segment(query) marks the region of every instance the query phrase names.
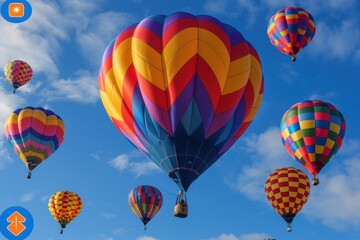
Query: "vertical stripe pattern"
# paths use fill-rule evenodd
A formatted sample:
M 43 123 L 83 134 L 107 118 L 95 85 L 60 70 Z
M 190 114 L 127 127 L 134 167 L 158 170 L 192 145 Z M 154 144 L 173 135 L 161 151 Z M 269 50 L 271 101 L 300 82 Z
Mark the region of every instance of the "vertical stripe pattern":
M 147 185 L 141 185 L 131 190 L 128 197 L 128 202 L 130 207 L 132 211 L 143 223 L 145 225 L 155 216 L 160 209 L 163 201 L 161 192 L 157 188 Z

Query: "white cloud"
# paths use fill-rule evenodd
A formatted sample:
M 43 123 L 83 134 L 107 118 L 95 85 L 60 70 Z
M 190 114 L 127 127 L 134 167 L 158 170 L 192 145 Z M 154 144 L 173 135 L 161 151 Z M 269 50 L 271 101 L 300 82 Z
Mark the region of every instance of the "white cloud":
M 337 97 L 337 93 L 334 91 L 328 91 L 330 92 L 320 94 L 316 93 L 311 94 L 308 98 L 310 100 L 319 100 L 319 99 L 323 101 L 328 101 L 336 97 Z
M 322 55 L 326 59 L 335 59 L 346 60 L 350 59 L 355 58 L 354 53 L 360 49 L 360 28 L 353 27 L 358 25 L 354 20 L 346 19 L 337 24 L 330 25 L 326 23 L 321 21 L 317 23 L 316 33 L 312 42 L 310 43 L 309 48 L 312 55 Z
M 23 195 L 22 196 L 20 200 L 22 202 L 28 202 L 32 201 L 35 197 L 36 193 L 36 191 L 31 191 L 33 192 L 26 193 Z
M 310 196 L 306 205 L 303 210 L 303 213 L 312 220 L 319 220 L 322 224 L 340 230 L 345 230 L 351 228 L 360 229 L 360 184 L 359 186 L 360 178 L 360 153 L 354 155 L 354 156 L 344 160 L 339 164 L 337 165 L 337 169 L 325 174 L 320 173 L 320 184 L 316 187 L 312 187 Z
M 211 0 L 207 0 L 203 7 L 206 11 L 212 14 L 217 14 L 221 13 L 224 14 L 226 13 L 227 5 L 228 1 L 226 0 L 221 1 Z
M 77 102 L 84 103 L 91 103 L 96 102 L 99 98 L 99 92 L 97 82 L 97 77 L 93 75 L 90 72 L 81 70 L 76 72 L 74 78 L 64 79 L 60 79 L 56 81 L 51 82 L 48 87 L 42 90 L 40 94 L 47 101 L 63 100 L 65 99 Z
M 146 236 L 147 235 L 137 238 L 137 240 L 160 240 L 156 238 L 155 237 L 147 236 Z
M 109 164 L 118 170 L 122 172 L 124 171 L 128 171 L 132 173 L 137 177 L 142 175 L 146 175 L 151 174 L 155 172 L 160 172 L 160 168 L 154 163 L 149 160 L 147 161 L 137 162 L 131 159 L 138 156 L 138 154 L 122 154 L 108 162 Z
M 238 237 L 237 237 L 233 234 L 227 234 L 224 233 L 219 236 L 219 237 L 208 239 L 211 240 L 257 240 L 267 238 L 269 238 L 269 235 L 264 233 L 255 233 L 245 234 Z
M 359 151 L 360 141 L 356 139 L 346 139 L 336 158 L 331 161 L 319 174 L 320 182 L 319 186 L 311 188 L 311 192 L 307 202 L 302 211 L 302 213 L 312 221 L 319 221 L 324 225 L 337 229 L 344 230 L 351 228 L 360 228 L 360 167 L 360 153 Z M 307 173 L 307 171 L 291 158 L 281 143 L 279 136 L 279 129 L 275 127 L 269 127 L 264 133 L 257 135 L 254 134 L 244 138 L 245 147 L 241 150 L 253 154 L 252 163 L 243 167 L 240 173 L 235 180 L 226 179 L 230 186 L 238 190 L 247 197 L 253 200 L 266 201 L 264 194 L 264 186 L 267 176 L 273 171 L 278 168 L 286 166 L 293 166 Z M 225 237 L 232 237 L 231 235 Z
M 290 156 L 282 144 L 279 135 L 279 128 L 275 127 L 269 127 L 265 132 L 257 136 L 258 135 L 253 134 L 248 137 L 241 138 L 240 141 L 244 142 L 242 149 L 242 151 L 246 151 L 252 155 L 252 164 L 244 166 L 241 170 L 241 172 L 237 177 L 237 179 L 227 179 L 226 182 L 232 187 L 239 191 L 250 199 L 255 200 L 264 200 L 264 186 L 267 176 L 276 169 L 281 167 L 293 165 L 295 161 L 289 160 Z
M 87 25 L 77 30 L 77 41 L 84 56 L 89 62 L 95 66 L 99 66 L 101 62 L 102 56 L 105 49 L 110 42 L 126 27 L 134 22 L 133 17 L 126 13 L 109 11 L 96 15 L 90 19 Z
M 12 149 L 11 145 L 8 142 L 5 137 L 4 127 L 6 120 L 10 114 L 22 104 L 26 101 L 20 96 L 12 93 L 12 87 L 9 85 L 5 87 L 2 83 L 7 84 L 5 78 L 4 80 L 1 76 L 0 81 L 0 118 L 0 132 L 0 169 L 4 168 L 13 161 L 10 156 L 8 149 Z

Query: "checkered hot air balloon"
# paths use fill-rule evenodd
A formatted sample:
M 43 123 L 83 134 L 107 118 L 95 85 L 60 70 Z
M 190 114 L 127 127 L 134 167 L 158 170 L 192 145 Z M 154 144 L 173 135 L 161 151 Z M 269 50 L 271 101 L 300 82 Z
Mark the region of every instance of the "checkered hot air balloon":
M 48 203 L 48 207 L 51 214 L 58 223 L 60 224 L 61 228 L 60 234 L 62 234 L 64 229 L 68 223 L 69 223 L 76 218 L 81 211 L 82 209 L 82 201 L 80 197 L 75 193 L 70 191 L 61 191 L 54 193 L 50 198 Z
M 28 178 L 31 178 L 31 171 L 55 152 L 63 142 L 65 130 L 63 120 L 53 112 L 40 107 L 37 108 L 31 107 L 16 109 L 7 119 L 5 123 L 5 132 L 7 139 L 12 146 L 15 152 L 24 163 L 28 169 Z
M 102 102 L 113 123 L 128 140 L 160 167 L 180 188 L 179 201 L 185 200 L 183 196 L 193 182 L 223 155 L 250 125 L 261 103 L 264 86 L 260 59 L 256 51 L 236 29 L 210 16 L 195 16 L 183 11 L 169 15 L 154 15 L 125 29 L 107 48 L 104 53 L 98 80 Z
M 289 154 L 297 161 L 308 170 L 309 173 L 313 175 L 312 183 L 315 185 L 319 184 L 318 174 L 321 170 L 333 157 L 342 145 L 343 139 L 345 134 L 346 126 L 343 115 L 331 104 L 320 100 L 311 100 L 300 102 L 292 106 L 283 116 L 280 123 L 281 132 L 280 133 L 281 140 Z
M 308 178 L 305 173 L 298 169 L 290 167 L 286 168 L 281 168 L 274 171 L 269 175 L 266 181 L 265 186 L 265 193 L 268 200 L 272 206 L 279 214 L 288 224 L 287 231 L 292 231 L 291 223 L 297 214 L 302 208 L 306 202 L 310 193 L 310 183 Z
M 31 79 L 33 75 L 33 73 L 32 69 L 29 64 L 21 60 L 14 60 L 7 63 L 4 68 L 4 73 L 6 77 L 10 84 L 12 84 L 13 88 L 13 93 L 15 93 L 16 89 L 28 83 Z
M 136 216 L 143 222 L 144 226 L 144 230 L 146 230 L 146 224 L 157 214 L 161 207 L 163 201 L 161 191 L 156 188 L 152 186 L 146 185 L 141 185 L 131 190 L 128 197 L 128 202 L 131 209 Z
M 270 18 L 268 26 L 267 33 L 271 43 L 281 52 L 292 56 L 292 61 L 296 61 L 296 54 L 309 44 L 314 36 L 316 30 L 314 20 L 311 14 L 303 9 L 299 7 L 288 7 L 279 10 Z

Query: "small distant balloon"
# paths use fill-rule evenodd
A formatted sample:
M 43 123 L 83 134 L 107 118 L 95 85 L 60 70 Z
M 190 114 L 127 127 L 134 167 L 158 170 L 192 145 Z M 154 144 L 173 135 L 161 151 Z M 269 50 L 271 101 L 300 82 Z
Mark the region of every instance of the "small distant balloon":
M 61 191 L 54 193 L 50 198 L 48 203 L 48 207 L 51 214 L 58 223 L 60 224 L 61 228 L 60 234 L 62 234 L 64 229 L 68 223 L 69 223 L 73 220 L 78 216 L 82 209 L 82 201 L 80 197 L 75 193 L 70 191 Z
M 271 205 L 288 224 L 287 230 L 288 232 L 292 231 L 291 223 L 299 211 L 300 211 L 307 201 L 308 197 L 310 193 L 310 183 L 308 178 L 305 173 L 298 169 L 290 167 L 286 168 L 281 168 L 274 171 L 269 175 L 266 181 L 264 190 L 267 198 Z
M 142 185 L 132 189 L 128 197 L 128 202 L 131 209 L 136 216 L 143 222 L 144 226 L 144 230 L 146 230 L 146 225 L 157 213 L 160 209 L 162 205 L 163 200 L 161 192 L 156 188 L 152 186 L 146 185 Z
M 279 10 L 270 18 L 268 26 L 267 33 L 271 43 L 281 52 L 292 56 L 292 61 L 296 61 L 296 54 L 308 45 L 311 41 L 315 34 L 316 29 L 313 17 L 310 13 L 299 7 L 288 7 Z
M 26 84 L 32 79 L 33 73 L 32 69 L 29 64 L 24 61 L 20 60 L 14 60 L 9 62 L 8 62 L 4 68 L 4 73 L 6 77 L 9 82 L 13 87 L 13 93 L 15 93 L 16 89 Z
M 53 112 L 40 107 L 36 108 L 32 107 L 24 107 L 16 110 L 10 114 L 5 123 L 5 131 L 6 137 L 10 144 L 12 145 L 15 152 L 24 163 L 28 169 L 28 173 L 27 177 L 31 179 L 31 171 L 53 154 L 60 146 L 64 139 L 65 129 L 63 120 Z

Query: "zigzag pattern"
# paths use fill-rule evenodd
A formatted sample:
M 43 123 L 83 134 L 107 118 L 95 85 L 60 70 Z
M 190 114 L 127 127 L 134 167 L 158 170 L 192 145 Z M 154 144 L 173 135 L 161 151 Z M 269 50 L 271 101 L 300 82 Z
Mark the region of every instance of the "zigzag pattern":
M 27 107 L 15 110 L 7 119 L 5 125 L 5 133 L 8 140 L 12 145 L 15 152 L 30 170 L 32 170 L 56 151 L 63 141 L 65 129 L 64 128 L 64 124 L 61 118 L 50 110 L 46 110 L 40 107 L 39 108 Z
M 341 146 L 345 134 L 346 126 L 343 115 L 331 104 L 318 100 L 311 101 L 306 101 L 295 104 L 283 115 L 280 124 L 281 131 L 280 136 L 283 144 L 292 157 L 299 162 L 313 175 L 317 175 L 320 171 L 332 158 Z
M 271 43 L 278 48 L 278 50 L 286 54 L 293 55 L 294 56 L 308 44 L 309 44 L 315 34 L 316 30 L 314 20 L 311 14 L 299 7 L 289 7 L 278 10 L 271 18 L 270 17 L 267 33 Z
M 163 169 L 185 191 L 193 181 L 219 158 L 243 133 L 251 123 L 261 103 L 264 85 L 260 60 L 255 50 L 237 30 L 209 16 L 196 16 L 186 13 L 176 13 L 168 16 L 158 15 L 150 17 L 124 30 L 108 47 L 105 51 L 99 75 L 99 88 L 104 107 L 115 125 L 130 141 Z

